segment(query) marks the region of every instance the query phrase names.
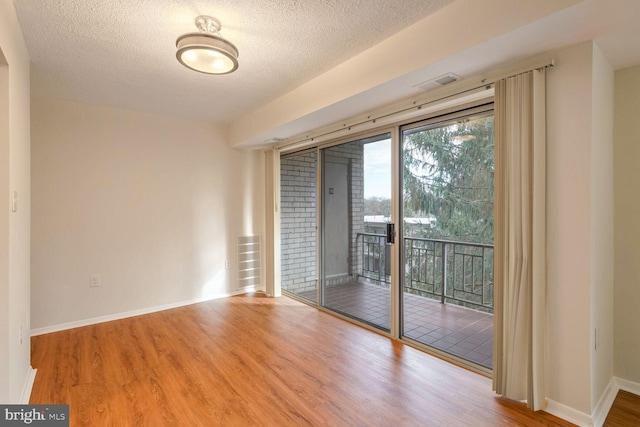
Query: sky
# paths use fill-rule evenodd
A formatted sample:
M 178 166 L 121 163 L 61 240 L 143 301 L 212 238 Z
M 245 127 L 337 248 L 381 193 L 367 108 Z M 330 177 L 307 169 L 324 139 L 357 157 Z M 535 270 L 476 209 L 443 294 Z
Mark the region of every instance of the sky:
M 391 199 L 391 178 L 391 140 L 387 139 L 376 142 L 370 143 L 364 145 L 364 198 L 376 197 Z

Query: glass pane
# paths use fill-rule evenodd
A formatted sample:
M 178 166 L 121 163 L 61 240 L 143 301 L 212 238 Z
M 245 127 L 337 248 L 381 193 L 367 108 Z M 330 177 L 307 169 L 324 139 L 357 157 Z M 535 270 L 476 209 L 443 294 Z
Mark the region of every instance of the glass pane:
M 318 302 L 317 273 L 317 164 L 317 153 L 313 151 L 281 159 L 281 282 L 282 290 L 295 294 L 300 297 Z
M 322 150 L 323 170 L 322 178 L 323 262 L 322 284 L 323 288 L 323 306 L 347 316 L 352 317 L 384 330 L 390 330 L 390 273 L 389 269 L 390 251 L 386 241 L 386 224 L 389 220 L 391 187 L 391 143 L 389 133 L 332 147 Z
M 403 152 L 403 205 L 402 243 L 403 247 L 403 321 L 402 330 L 404 336 L 487 368 L 492 368 L 493 342 L 493 192 L 494 159 L 493 138 L 493 111 L 444 123 L 404 131 L 402 136 Z

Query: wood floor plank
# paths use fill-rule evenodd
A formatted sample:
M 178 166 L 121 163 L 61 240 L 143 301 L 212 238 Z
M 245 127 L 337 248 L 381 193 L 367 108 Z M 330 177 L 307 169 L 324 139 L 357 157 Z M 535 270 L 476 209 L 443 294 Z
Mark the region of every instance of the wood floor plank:
M 70 405 L 71 426 L 305 426 L 466 426 L 537 425 L 566 426 L 572 425 L 545 413 L 530 411 L 522 404 L 497 397 L 492 393 L 489 379 L 285 297 L 276 299 L 253 294 L 208 302 L 146 315 L 39 336 L 32 338 L 32 364 L 38 371 L 31 399 L 32 404 L 66 403 Z
M 613 405 L 605 421 L 604 426 L 607 427 L 617 427 L 640 426 L 640 396 L 621 390 L 617 395 Z

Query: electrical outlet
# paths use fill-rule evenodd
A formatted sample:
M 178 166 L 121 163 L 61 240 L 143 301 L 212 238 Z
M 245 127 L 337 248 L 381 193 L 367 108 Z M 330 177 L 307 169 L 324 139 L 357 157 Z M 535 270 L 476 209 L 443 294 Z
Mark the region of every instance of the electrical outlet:
M 225 268 L 226 270 L 230 270 L 231 266 L 230 262 L 227 258 L 225 261 Z
M 19 327 L 19 332 L 18 336 L 19 340 L 19 346 L 21 347 L 23 344 L 23 328 L 21 324 Z
M 98 275 L 90 275 L 90 287 L 100 287 L 101 285 L 100 276 Z

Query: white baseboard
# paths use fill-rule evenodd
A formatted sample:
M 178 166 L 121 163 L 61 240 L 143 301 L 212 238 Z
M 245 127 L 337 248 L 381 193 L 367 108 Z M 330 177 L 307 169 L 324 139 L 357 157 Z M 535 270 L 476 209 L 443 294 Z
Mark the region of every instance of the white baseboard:
M 580 426 L 591 427 L 602 427 L 618 393 L 618 391 L 623 390 L 631 393 L 640 396 L 640 383 L 634 382 L 617 377 L 613 377 L 602 395 L 591 416 L 567 406 L 548 399 L 548 404 L 545 411 L 553 415 Z
M 624 379 L 618 377 L 614 377 L 616 383 L 619 390 L 623 390 L 636 395 L 640 397 L 640 383 L 635 382 Z
M 31 394 L 34 383 L 37 370 L 29 366 L 29 370 L 27 374 L 20 399 L 19 404 L 29 404 Z
M 589 427 L 593 425 L 591 416 L 585 413 L 550 399 L 547 399 L 547 407 L 543 410 L 550 414 L 565 420 L 582 427 Z
M 615 377 L 612 377 L 610 381 L 602 395 L 598 403 L 594 409 L 591 417 L 593 426 L 597 427 L 601 427 L 604 423 L 617 395 L 619 388 Z
M 142 315 L 166 310 L 194 304 L 229 297 L 259 290 L 254 287 L 246 287 L 242 289 L 234 292 L 217 295 L 210 297 L 205 297 L 191 300 L 151 307 L 135 310 L 76 321 L 34 329 L 31 330 L 31 337 L 85 326 Z

